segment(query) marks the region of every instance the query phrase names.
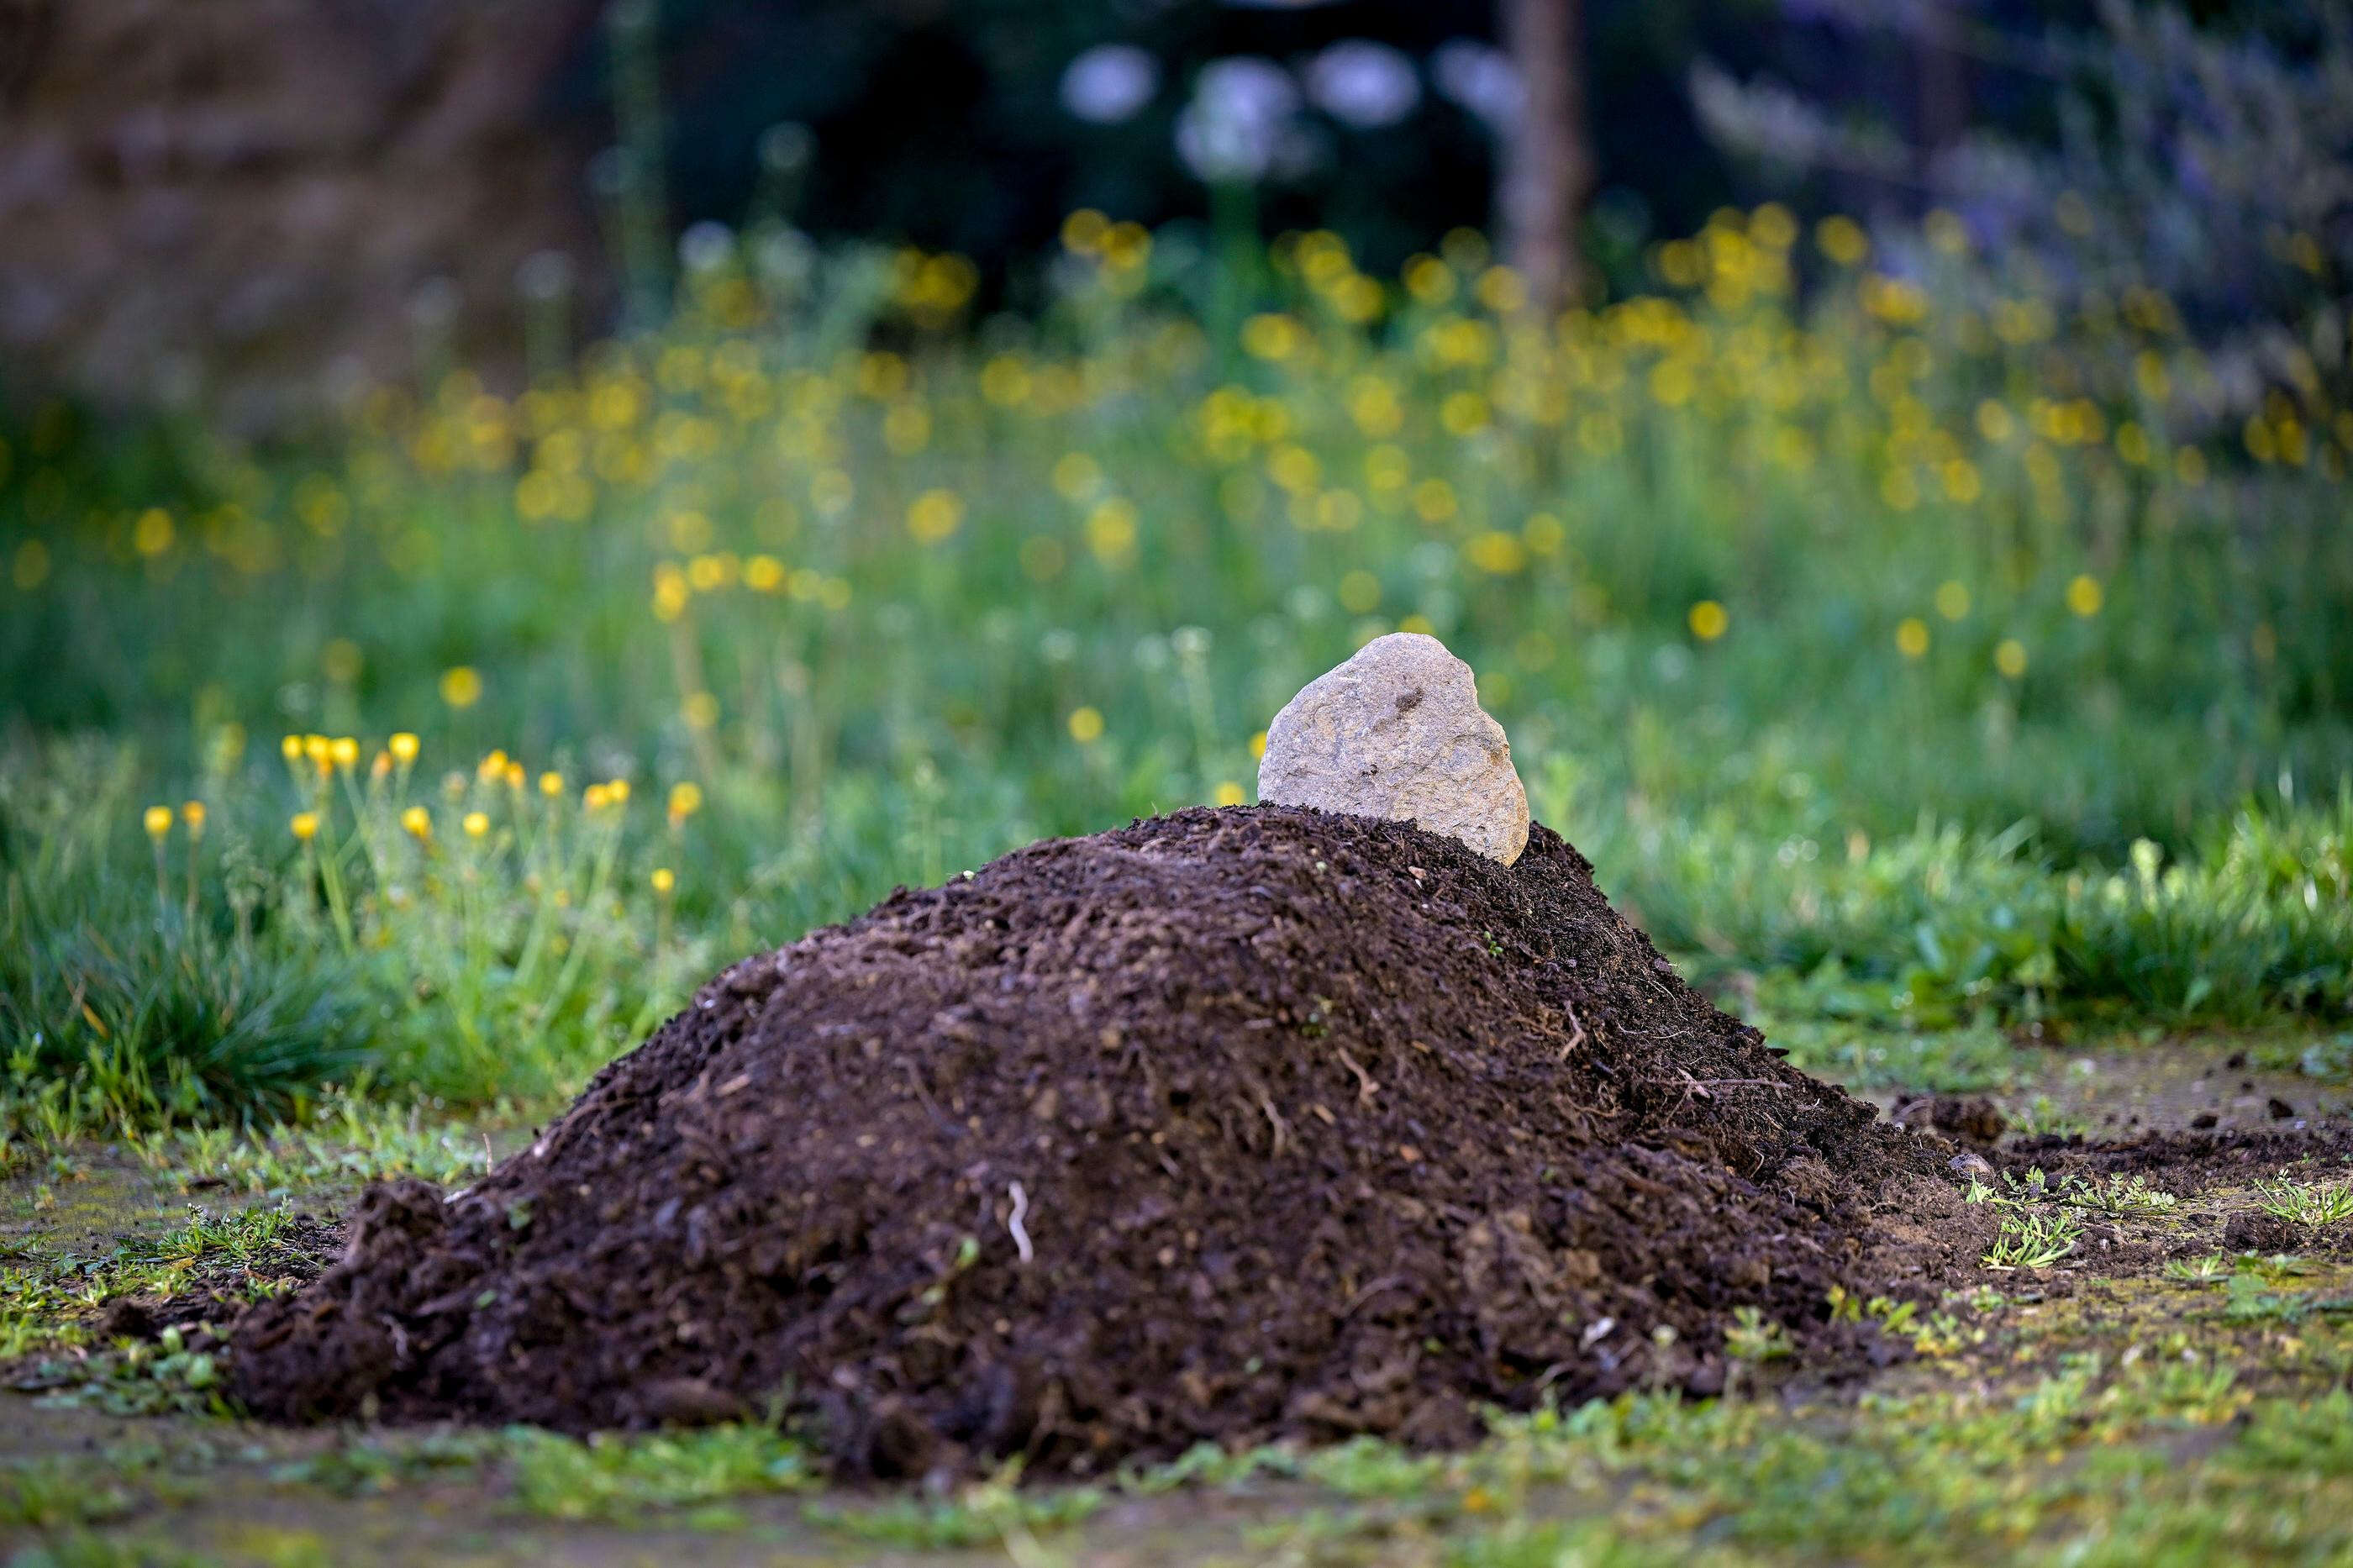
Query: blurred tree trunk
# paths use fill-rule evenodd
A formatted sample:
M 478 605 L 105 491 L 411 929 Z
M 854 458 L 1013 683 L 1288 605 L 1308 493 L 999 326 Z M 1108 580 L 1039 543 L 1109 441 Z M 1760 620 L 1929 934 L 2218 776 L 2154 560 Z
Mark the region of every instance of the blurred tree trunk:
M 1522 110 L 1501 158 L 1497 198 L 1506 258 L 1526 283 L 1531 309 L 1547 316 L 1576 300 L 1579 283 L 1578 214 L 1596 174 L 1588 135 L 1582 53 L 1582 0 L 1501 0 L 1504 42 L 1519 72 L 1523 92 Z

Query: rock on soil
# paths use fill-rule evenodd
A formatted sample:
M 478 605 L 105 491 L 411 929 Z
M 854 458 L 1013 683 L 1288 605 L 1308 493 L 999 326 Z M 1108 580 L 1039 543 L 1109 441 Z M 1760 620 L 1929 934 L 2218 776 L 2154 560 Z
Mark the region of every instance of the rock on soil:
M 1473 672 L 1432 636 L 1400 632 L 1375 638 L 1346 661 L 1304 687 L 1271 723 L 1259 776 L 1260 801 L 1415 823 L 1421 828 L 1451 837 L 1508 866 L 1518 858 L 1527 840 L 1530 818 L 1524 787 L 1514 767 L 1504 731 L 1478 703 Z
M 1868 1203 L 1883 1183 L 1936 1173 L 1952 1147 L 1874 1122 L 1870 1108 L 1781 1064 L 1754 1032 L 1709 1006 L 1607 905 L 1577 851 L 1540 826 L 1514 867 L 1401 824 L 1264 806 L 1185 812 L 1096 837 L 1030 846 L 941 889 L 896 893 L 864 917 L 725 970 L 640 1049 L 608 1067 L 537 1142 L 459 1194 L 399 1182 L 363 1197 L 346 1256 L 306 1290 L 257 1306 L 233 1330 L 232 1391 L 269 1417 L 522 1420 L 569 1430 L 714 1419 L 784 1402 L 853 1474 L 927 1474 L 1025 1454 L 1032 1473 L 1084 1473 L 1194 1445 L 1375 1433 L 1425 1446 L 1475 1438 L 1479 1408 L 1605 1393 L 1643 1381 L 1711 1391 L 1723 1382 L 1722 1328 L 1745 1305 L 1790 1328 L 1802 1358 L 1856 1329 L 1825 1322 L 1828 1287 L 1861 1285 Z

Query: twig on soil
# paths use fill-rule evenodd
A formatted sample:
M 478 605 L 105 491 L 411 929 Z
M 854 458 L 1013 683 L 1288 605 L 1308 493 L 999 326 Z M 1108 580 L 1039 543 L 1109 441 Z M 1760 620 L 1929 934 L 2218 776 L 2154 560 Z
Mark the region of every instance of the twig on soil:
M 1360 1104 L 1369 1105 L 1381 1086 L 1349 1054 L 1344 1047 L 1336 1047 L 1340 1060 L 1356 1075 L 1359 1084 L 1358 1097 Z
M 1028 1206 L 1027 1194 L 1022 1184 L 1017 1180 L 1009 1184 L 1008 1194 L 1014 1205 L 1007 1225 L 1016 1245 L 1019 1259 L 1025 1265 L 1033 1259 L 1033 1247 L 1023 1223 Z
M 1565 1060 L 1580 1047 L 1588 1043 L 1589 1037 L 1577 1016 L 1573 1002 L 1565 1001 L 1564 1005 L 1573 1031 L 1571 1037 L 1561 1052 L 1561 1058 Z
M 1272 1145 L 1271 1152 L 1278 1156 L 1282 1151 L 1287 1135 L 1287 1125 L 1276 1110 L 1271 1099 L 1261 1092 L 1261 1104 L 1272 1127 Z

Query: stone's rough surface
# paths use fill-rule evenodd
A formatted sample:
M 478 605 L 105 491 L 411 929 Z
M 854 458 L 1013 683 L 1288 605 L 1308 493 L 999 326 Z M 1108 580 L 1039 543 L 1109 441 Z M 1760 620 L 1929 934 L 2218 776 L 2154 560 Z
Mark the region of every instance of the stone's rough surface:
M 1259 777 L 1260 801 L 1392 820 L 1412 820 L 1426 831 L 1450 836 L 1506 866 L 1519 858 L 1529 836 L 1529 812 L 1504 730 L 1479 707 L 1472 671 L 1432 636 L 1399 632 L 1372 640 L 1348 660 L 1304 687 L 1278 714 L 1270 728 Z

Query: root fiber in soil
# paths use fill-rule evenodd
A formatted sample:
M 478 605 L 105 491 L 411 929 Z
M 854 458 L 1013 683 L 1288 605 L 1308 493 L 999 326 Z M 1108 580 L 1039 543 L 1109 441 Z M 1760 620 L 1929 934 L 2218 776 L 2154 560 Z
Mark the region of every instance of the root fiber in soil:
M 1426 1446 L 1474 1439 L 1482 1405 L 1518 1407 L 1648 1383 L 1709 1392 L 1723 1383 L 1723 1328 L 1744 1305 L 1791 1328 L 1800 1357 L 1854 1331 L 1823 1321 L 1829 1287 L 1863 1283 L 1872 1201 L 1887 1184 L 1944 1173 L 1952 1145 L 1875 1121 L 1871 1108 L 1779 1062 L 1757 1033 L 1713 1008 L 1605 901 L 1582 856 L 1541 826 L 1509 868 L 1409 826 L 1280 807 L 1192 810 L 1085 838 L 1043 843 L 724 971 L 638 1050 L 609 1066 L 537 1141 L 462 1194 L 399 1182 L 363 1197 L 344 1258 L 304 1291 L 258 1306 L 233 1330 L 232 1391 L 265 1416 L 526 1421 L 570 1430 L 716 1419 L 781 1406 L 818 1431 L 845 1471 L 890 1477 L 1025 1455 L 1033 1472 L 1083 1473 L 1194 1445 L 1373 1433 Z

